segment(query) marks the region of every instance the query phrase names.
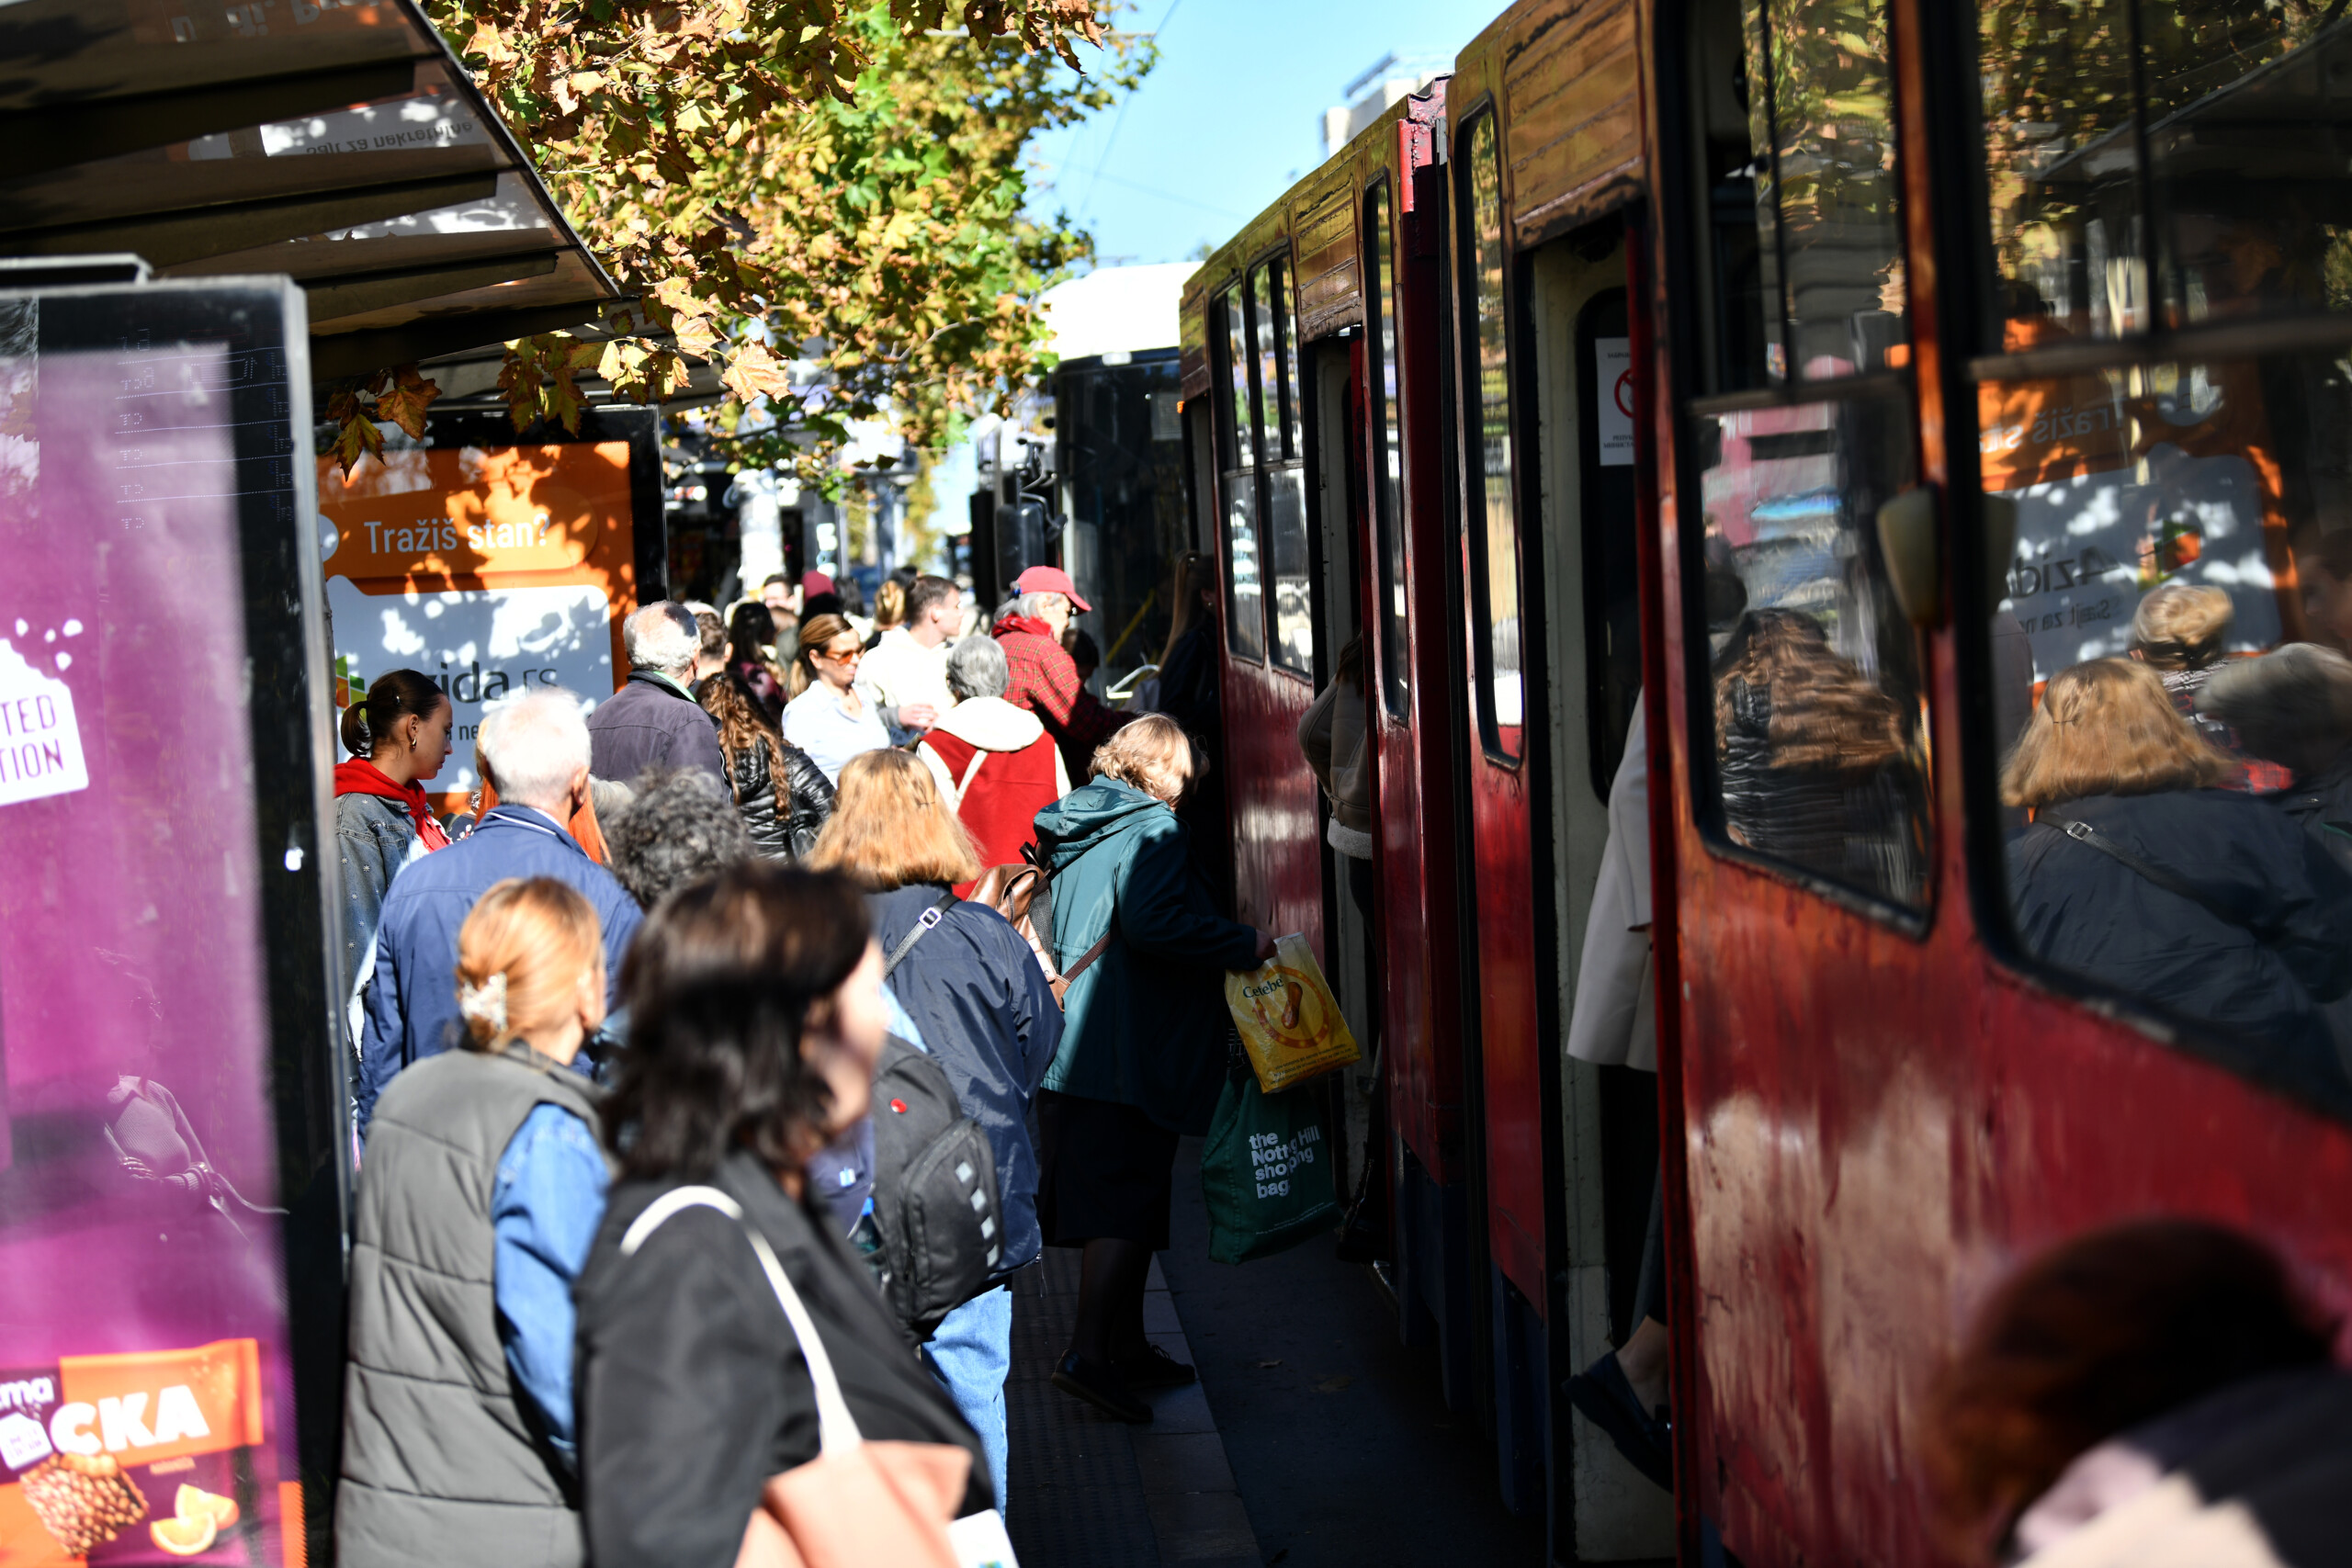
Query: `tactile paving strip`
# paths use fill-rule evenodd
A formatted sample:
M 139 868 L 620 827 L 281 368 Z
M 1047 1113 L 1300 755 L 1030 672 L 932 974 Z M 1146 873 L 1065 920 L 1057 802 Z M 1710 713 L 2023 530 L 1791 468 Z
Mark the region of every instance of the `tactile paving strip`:
M 1023 1568 L 1159 1568 L 1160 1560 L 1129 1427 L 1055 1390 L 1048 1380 L 1068 1346 L 1075 1316 L 1080 1262 L 1077 1249 L 1047 1247 L 1040 1262 L 1015 1276 L 1012 1363 L 1007 1384 L 1009 1445 L 1008 1530 Z

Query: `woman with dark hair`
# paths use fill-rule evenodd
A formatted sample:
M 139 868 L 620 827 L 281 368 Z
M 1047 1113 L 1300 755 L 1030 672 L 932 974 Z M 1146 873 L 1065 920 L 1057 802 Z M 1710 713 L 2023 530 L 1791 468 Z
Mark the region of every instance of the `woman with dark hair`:
M 736 867 L 667 899 L 640 931 L 623 976 L 631 1015 L 630 1048 L 604 1119 L 622 1172 L 578 1289 L 582 1461 L 588 1552 L 599 1568 L 731 1568 L 770 1477 L 819 1457 L 819 1410 L 809 1367 L 746 1229 L 763 1239 L 807 1312 L 864 1438 L 961 1448 L 972 1461 L 958 1517 L 994 1504 L 979 1443 L 899 1327 L 865 1262 L 816 1205 L 808 1163 L 866 1111 L 885 1027 L 879 984 L 882 964 L 859 893 L 843 878 L 762 863 Z M 734 1210 L 660 1202 L 688 1185 L 715 1188 Z
M 779 727 L 786 697 L 785 674 L 770 652 L 778 632 L 775 615 L 765 604 L 754 600 L 737 604 L 729 620 L 726 671 L 736 676 L 770 727 Z
M 2146 1563 L 2195 1563 L 2200 1568 L 2264 1568 L 2341 1561 L 2352 1514 L 2352 1383 L 2330 1360 L 2335 1331 L 2298 1290 L 2278 1257 L 2260 1242 L 2208 1221 L 2167 1218 L 2126 1223 L 2058 1246 L 2029 1264 L 1994 1295 L 1930 1398 L 1925 1451 L 1950 1543 L 1962 1561 L 2076 1568 L 2136 1568 Z
M 2340 1089 L 2344 1079 L 2325 1022 L 2314 1007 L 2352 988 L 2352 879 L 2295 821 L 2265 800 L 2222 787 L 2235 775 L 2234 763 L 2179 716 L 2158 675 L 2146 663 L 2113 658 L 2074 665 L 2052 677 L 2001 775 L 2002 803 L 2035 811 L 2037 820 L 2008 845 L 2009 887 L 2018 933 L 2030 953 L 2236 1034 L 2246 1063 L 2321 1089 Z
M 356 997 L 372 967 L 373 946 L 389 883 L 408 859 L 445 847 L 450 841 L 420 784 L 438 774 L 451 750 L 452 704 L 434 682 L 417 671 L 399 669 L 381 676 L 343 715 L 339 735 L 350 757 L 334 769 L 335 828 L 345 900 L 342 933 L 345 967 Z
M 863 638 L 853 625 L 838 613 L 810 615 L 802 622 L 797 659 L 790 672 L 791 701 L 787 704 L 781 727 L 785 738 L 806 750 L 829 781 L 837 781 L 842 765 L 854 754 L 890 746 L 888 731 L 876 708 L 857 691 L 854 682 L 864 654 Z
M 735 805 L 761 856 L 777 860 L 799 859 L 808 853 L 833 807 L 834 787 L 806 752 L 784 739 L 738 664 L 706 684 L 699 703 L 717 726 Z M 766 612 L 755 604 L 742 608 Z

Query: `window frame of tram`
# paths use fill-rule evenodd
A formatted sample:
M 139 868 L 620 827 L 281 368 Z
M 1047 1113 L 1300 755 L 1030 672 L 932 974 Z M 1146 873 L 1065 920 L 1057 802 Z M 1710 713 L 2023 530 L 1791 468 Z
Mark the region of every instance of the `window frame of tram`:
M 1238 276 L 1218 291 L 1213 346 L 1216 370 L 1214 399 L 1222 564 L 1227 649 L 1235 659 L 1261 663 L 1265 658 L 1265 587 L 1255 467 L 1255 378 L 1242 280 Z
M 2020 28 L 2066 22 L 2081 69 L 2064 78 L 1988 5 L 1954 19 L 1979 57 L 1975 91 L 1947 130 L 1980 179 L 1940 217 L 1967 240 L 1981 332 L 1952 412 L 1954 474 L 1969 476 L 1959 558 L 1983 562 L 1951 595 L 1974 728 L 1965 768 L 1979 924 L 2001 960 L 2062 994 L 2095 998 L 2154 1038 L 2344 1115 L 2352 1111 L 2352 998 L 2323 994 L 2343 979 L 2352 910 L 2325 863 L 2352 873 L 2352 803 L 2336 809 L 2352 743 L 2352 682 L 2327 654 L 2246 662 L 2294 640 L 2352 652 L 2352 225 L 2312 222 L 2312 210 L 2352 210 L 2352 177 L 2331 168 L 2335 206 L 2313 179 L 2307 143 L 2333 145 L 2323 117 L 2290 112 L 2352 62 L 2352 36 L 2283 12 L 2208 17 L 2109 1 L 2024 12 Z M 2214 743 L 2232 769 L 2219 779 L 2200 756 L 2120 759 L 2121 716 L 2163 695 L 2183 715 L 2183 733 Z M 2307 940 L 2262 935 L 2261 912 L 2291 891 Z M 2210 893 L 2224 849 L 2240 904 L 2201 905 L 2179 889 Z M 2173 933 L 2161 959 L 2128 964 L 2133 930 Z M 2263 123 L 2298 126 L 2292 141 L 2247 134 Z M 2291 682 L 2299 659 L 2316 684 Z M 2255 887 L 2247 866 L 2276 867 Z
M 1925 648 L 1894 597 L 1876 538 L 1876 508 L 1916 481 L 1917 461 L 1887 0 L 1691 0 L 1683 34 L 1688 160 L 1668 240 L 1699 304 L 1677 364 L 1682 590 L 1689 668 L 1708 673 L 1688 682 L 1692 803 L 1711 852 L 1792 877 L 1824 898 L 1921 935 L 1935 888 Z M 1786 694 L 1806 698 L 1793 720 Z
M 1470 617 L 1474 714 L 1484 755 L 1496 765 L 1517 770 L 1526 759 L 1528 723 L 1525 625 L 1528 600 L 1517 501 L 1521 462 L 1514 377 L 1520 360 L 1512 337 L 1521 313 L 1514 307 L 1519 272 L 1510 243 L 1502 188 L 1501 140 L 1495 106 L 1489 97 L 1473 106 L 1454 136 L 1456 244 L 1461 262 L 1455 284 L 1462 409 L 1464 532 L 1468 551 L 1464 579 Z M 1502 683 L 1497 671 L 1509 648 L 1520 713 L 1518 722 L 1506 725 L 1501 709 Z M 1496 615 L 1497 589 L 1510 592 L 1509 635 Z M 1481 175 L 1492 178 L 1492 191 L 1481 189 Z M 1491 206 L 1491 225 L 1480 203 Z
M 1406 561 L 1407 530 L 1403 494 L 1401 410 L 1395 284 L 1396 276 L 1392 183 L 1385 174 L 1368 184 L 1364 192 L 1366 246 L 1371 263 L 1363 271 L 1367 304 L 1366 364 L 1374 416 L 1365 422 L 1374 479 L 1372 486 L 1376 542 L 1375 581 L 1385 712 L 1391 720 L 1404 722 L 1409 715 L 1408 639 L 1409 610 Z
M 1261 258 L 1247 269 L 1245 284 L 1254 352 L 1252 370 L 1260 412 L 1255 433 L 1258 440 L 1259 536 L 1262 550 L 1267 660 L 1274 667 L 1311 682 L 1315 658 L 1313 554 L 1308 515 L 1304 409 L 1291 256 L 1286 249 Z

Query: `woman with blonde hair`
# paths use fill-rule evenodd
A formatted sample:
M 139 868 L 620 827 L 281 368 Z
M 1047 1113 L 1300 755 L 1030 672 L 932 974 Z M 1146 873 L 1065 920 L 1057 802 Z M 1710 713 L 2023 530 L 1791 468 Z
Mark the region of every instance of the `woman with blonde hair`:
M 1195 747 L 1173 718 L 1152 713 L 1119 729 L 1093 753 L 1091 780 L 1036 817 L 1040 857 L 1052 874 L 1052 943 L 1069 987 L 1062 1039 L 1037 1100 L 1041 1140 L 1040 1218 L 1046 1244 L 1084 1248 L 1074 1340 L 1054 1376 L 1055 1385 L 1125 1422 L 1149 1422 L 1152 1414 L 1136 1391 L 1191 1383 L 1195 1374 L 1146 1340 L 1140 1310 L 1151 1254 L 1169 1246 L 1173 1161 L 1180 1134 L 1205 1133 L 1223 1082 L 1227 1020 L 1222 973 L 1253 967 L 1273 953 L 1273 935 L 1222 918 L 1191 859 L 1187 829 L 1174 809 L 1204 773 Z
M 865 651 L 861 636 L 846 617 L 834 612 L 810 615 L 800 626 L 798 649 L 790 671 L 791 699 L 784 709 L 782 731 L 785 739 L 807 753 L 829 781 L 837 784 L 843 764 L 861 752 L 888 748 L 890 738 L 880 716 L 855 688 L 854 682 Z
M 951 1312 L 929 1342 L 930 1354 L 965 1417 L 980 1435 L 1001 1496 L 1007 1450 L 1004 1385 L 1012 1348 L 1009 1275 L 1036 1258 L 1041 1247 L 1036 1213 L 1037 1161 L 1026 1126 L 1031 1104 L 1062 1035 L 1062 1017 L 1046 976 L 1025 940 L 992 907 L 959 899 L 953 888 L 978 876 L 981 869 L 970 835 L 947 807 L 926 764 L 904 751 L 880 750 L 855 756 L 843 767 L 835 808 L 807 863 L 812 869 L 842 872 L 862 887 L 885 963 L 885 983 L 918 1027 L 923 1045 L 944 1069 L 960 1104 L 988 1135 L 995 1160 L 1006 1233 L 992 1288 Z
M 578 1564 L 583 1562 L 573 1394 L 574 1286 L 603 1217 L 609 1172 L 595 1131 L 600 1092 L 573 1065 L 585 1037 L 604 1021 L 606 987 L 599 919 L 586 897 L 561 880 L 536 877 L 498 882 L 481 897 L 458 934 L 457 991 L 468 1047 L 427 1057 L 401 1072 L 377 1099 L 360 1180 L 351 1277 L 345 1431 L 336 1521 L 340 1561 L 348 1563 Z
M 2009 886 L 2017 929 L 2027 948 L 2043 959 L 2226 1032 L 2240 1060 L 2307 1083 L 2340 1084 L 2344 1077 L 2317 1004 L 2352 989 L 2352 879 L 2290 818 L 2258 798 L 2222 788 L 2234 765 L 2180 717 L 2156 672 L 2143 662 L 2109 658 L 2076 665 L 2055 674 L 2001 774 L 2002 803 L 2033 810 L 2036 820 L 2008 846 Z

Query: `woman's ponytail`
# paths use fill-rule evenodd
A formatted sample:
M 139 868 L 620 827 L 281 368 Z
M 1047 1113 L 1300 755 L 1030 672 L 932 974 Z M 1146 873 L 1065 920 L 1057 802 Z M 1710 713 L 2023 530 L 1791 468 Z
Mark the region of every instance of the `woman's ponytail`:
M 367 716 L 367 703 L 364 697 L 345 710 L 340 724 L 340 736 L 344 748 L 355 758 L 368 758 L 372 754 L 373 739 Z

